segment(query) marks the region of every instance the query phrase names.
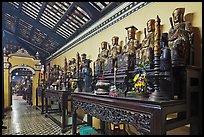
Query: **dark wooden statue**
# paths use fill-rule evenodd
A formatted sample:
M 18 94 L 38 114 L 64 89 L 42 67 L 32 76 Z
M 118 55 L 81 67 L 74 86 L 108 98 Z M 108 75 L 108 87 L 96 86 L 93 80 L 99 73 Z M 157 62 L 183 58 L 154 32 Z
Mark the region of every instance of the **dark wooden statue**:
M 85 59 L 84 62 L 84 67 L 82 69 L 82 80 L 83 78 L 82 87 L 82 92 L 91 92 L 92 90 L 92 84 L 91 86 L 92 80 L 92 69 L 90 67 L 91 60 L 89 59 Z
M 162 33 L 161 37 L 160 46 L 160 52 L 161 50 L 160 57 L 160 70 L 161 72 L 165 72 L 170 71 L 172 66 L 171 65 L 171 52 L 169 47 L 168 46 L 168 33 Z
M 100 60 L 100 54 L 99 54 L 95 62 L 94 63 L 94 74 L 97 78 L 98 77 L 102 76 L 103 72 L 102 68 L 102 64 Z
M 192 43 L 192 38 L 193 34 L 191 31 L 191 27 L 192 29 L 191 23 L 185 22 L 184 21 L 184 16 L 185 8 L 178 8 L 174 10 L 172 16 L 173 14 L 173 22 L 171 17 L 170 19 L 171 27 L 169 31 L 168 40 L 169 43 L 168 43 L 171 50 L 171 54 L 172 64 L 174 66 L 185 66 L 189 64 L 189 61 L 190 47 Z

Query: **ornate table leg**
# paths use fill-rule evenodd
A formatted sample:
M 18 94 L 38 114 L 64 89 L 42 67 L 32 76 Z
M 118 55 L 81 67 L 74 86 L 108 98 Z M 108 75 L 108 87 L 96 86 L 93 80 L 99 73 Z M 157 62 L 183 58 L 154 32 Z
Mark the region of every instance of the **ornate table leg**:
M 49 98 L 45 97 L 45 117 L 47 117 L 48 109 L 48 99 Z
M 76 109 L 72 100 L 71 103 L 72 109 L 71 107 L 72 113 L 72 134 L 75 135 L 76 135 L 76 134 L 77 122 L 76 124 L 77 120 L 77 116 Z
M 87 114 L 87 124 L 92 127 L 92 116 L 91 116 Z
M 100 120 L 100 125 L 101 131 L 104 135 L 105 133 L 105 124 L 106 126 L 105 121 Z
M 62 97 L 61 101 L 62 103 L 62 119 L 61 123 L 62 125 L 61 124 L 62 131 L 61 129 L 62 133 L 63 133 L 67 132 L 65 131 L 67 123 L 67 117 L 66 112 L 67 102 L 66 98 Z
M 44 112 L 44 97 L 42 92 L 41 99 L 41 107 L 42 105 L 41 110 L 41 114 L 45 113 Z

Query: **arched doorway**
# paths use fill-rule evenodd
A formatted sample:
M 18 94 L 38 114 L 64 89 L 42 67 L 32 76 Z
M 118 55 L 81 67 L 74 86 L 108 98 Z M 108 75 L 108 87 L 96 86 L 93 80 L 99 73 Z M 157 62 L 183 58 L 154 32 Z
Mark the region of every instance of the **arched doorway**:
M 19 49 L 16 53 L 8 54 L 10 55 L 4 54 L 4 107 L 5 111 L 11 109 L 11 88 L 12 72 L 16 70 L 17 69 L 24 69 L 28 70 L 32 72 L 32 78 L 33 76 L 32 83 L 32 106 L 34 107 L 36 104 L 35 97 L 36 99 L 36 92 L 35 92 L 38 85 L 39 75 L 42 67 L 41 62 L 38 57 L 36 57 L 29 55 L 27 51 L 23 49 Z
M 26 100 L 29 105 L 31 105 L 33 104 L 32 99 L 32 94 L 33 78 L 33 74 L 35 71 L 28 67 L 24 67 L 18 68 L 20 67 L 16 67 L 13 69 L 11 69 L 11 80 L 10 96 L 11 104 L 9 105 L 12 105 L 13 99 L 16 96 L 20 97 L 24 100 Z

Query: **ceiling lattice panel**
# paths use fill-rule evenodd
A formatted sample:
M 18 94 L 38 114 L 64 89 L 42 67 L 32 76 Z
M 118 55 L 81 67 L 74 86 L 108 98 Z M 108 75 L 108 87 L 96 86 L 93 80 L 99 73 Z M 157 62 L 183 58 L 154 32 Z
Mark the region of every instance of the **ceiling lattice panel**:
M 41 5 L 42 7 L 42 2 L 24 2 L 22 8 L 23 13 L 24 13 L 34 19 L 36 19 L 40 10 Z
M 22 38 L 29 39 L 30 38 L 31 28 L 32 30 L 32 25 L 31 25 L 28 23 L 20 19 L 19 18 L 18 27 L 18 32 L 17 32 Z
M 15 32 L 16 26 L 16 22 L 17 18 L 13 16 L 11 16 L 11 15 L 6 13 L 5 16 L 5 21 L 6 19 L 5 25 L 6 23 L 6 28 L 12 32 Z
M 30 52 L 34 52 L 39 51 L 39 53 L 44 53 L 44 59 L 49 56 L 55 52 L 78 35 L 97 21 L 103 16 L 105 15 L 120 4 L 120 2 L 3 2 L 2 10 L 3 14 L 2 18 L 3 24 L 3 30 L 7 35 L 12 37 L 16 36 L 16 40 L 23 45 L 29 45 L 30 49 Z
M 89 2 L 91 5 L 99 11 L 101 11 L 105 8 L 111 3 L 109 2 Z

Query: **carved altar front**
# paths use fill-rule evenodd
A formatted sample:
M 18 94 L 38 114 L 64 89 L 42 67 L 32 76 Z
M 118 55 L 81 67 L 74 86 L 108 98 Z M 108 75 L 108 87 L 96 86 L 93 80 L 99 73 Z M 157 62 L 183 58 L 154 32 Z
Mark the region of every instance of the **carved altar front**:
M 179 117 L 175 119 L 170 120 L 166 120 L 167 115 L 173 113 L 178 112 L 178 114 L 183 113 L 188 114 L 187 103 L 183 100 L 160 100 L 154 101 L 150 99 L 141 99 L 126 97 L 117 97 L 117 98 L 104 95 L 95 95 L 91 93 L 74 93 L 71 95 L 72 101 L 72 133 L 76 135 L 76 120 L 77 116 L 76 111 L 79 107 L 88 114 L 88 122 L 91 127 L 92 125 L 92 117 L 98 118 L 103 122 L 110 122 L 114 124 L 130 124 L 134 126 L 141 134 L 152 134 L 157 135 L 162 134 L 166 134 L 166 131 L 182 126 L 190 123 L 188 117 Z M 102 131 L 105 131 L 105 127 L 103 127 Z

